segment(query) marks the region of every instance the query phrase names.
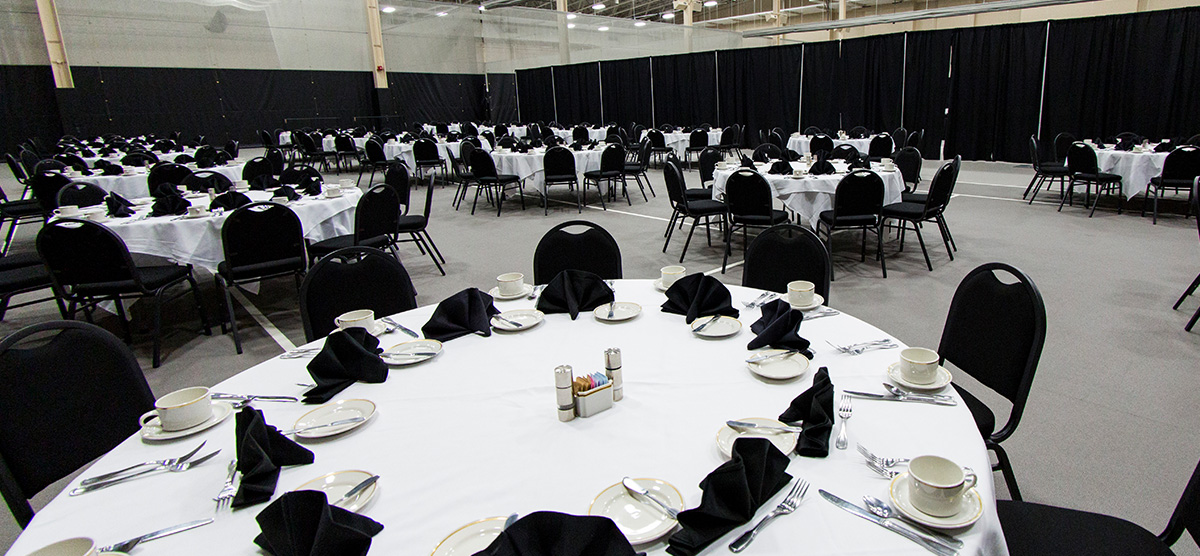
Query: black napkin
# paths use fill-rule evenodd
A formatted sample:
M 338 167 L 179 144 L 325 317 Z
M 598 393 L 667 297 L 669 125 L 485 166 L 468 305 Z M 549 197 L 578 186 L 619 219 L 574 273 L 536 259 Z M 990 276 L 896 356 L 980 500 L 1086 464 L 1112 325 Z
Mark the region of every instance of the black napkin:
M 278 429 L 267 424 L 262 412 L 247 405 L 236 414 L 235 439 L 238 471 L 242 473 L 241 483 L 232 503 L 234 509 L 268 501 L 274 493 L 278 479 L 280 467 L 284 466 L 309 464 L 314 461 L 313 453 L 281 434 Z
M 210 204 L 209 210 L 221 209 L 227 211 L 231 211 L 247 204 L 251 202 L 250 198 L 240 192 L 232 191 L 228 191 L 215 197 Z
M 173 161 L 178 164 L 184 164 L 196 161 L 191 155 L 185 154 L 180 154 L 175 157 Z
M 124 168 L 118 164 L 108 163 L 101 169 L 101 174 L 105 176 L 113 176 L 122 175 L 124 172 Z
M 291 186 L 283 185 L 274 190 L 271 198 L 284 197 L 289 201 L 294 201 L 300 198 L 300 194 L 295 191 Z
M 848 170 L 852 171 L 858 169 L 870 169 L 870 164 L 869 157 L 858 155 L 851 155 L 847 160 Z
M 468 288 L 457 293 L 439 303 L 428 322 L 422 328 L 425 337 L 445 342 L 472 333 L 487 336 L 491 336 L 490 317 L 501 312 L 493 306 L 493 297 L 475 288 Z
M 131 210 L 132 204 L 131 203 L 115 193 L 110 193 L 105 199 L 108 216 L 113 217 L 122 218 L 131 216 L 135 213 Z
M 91 158 L 96 156 L 95 152 L 87 148 L 83 148 L 78 153 L 81 157 L 86 158 Z
M 265 174 L 254 177 L 249 181 L 251 190 L 264 191 L 278 187 L 281 185 L 277 178 L 269 174 Z
M 479 556 L 634 556 L 635 552 L 629 542 L 610 518 L 595 516 L 579 516 L 547 511 L 538 511 L 521 518 L 506 529 L 485 549 L 474 555 Z
M 815 457 L 826 457 L 829 452 L 829 439 L 832 431 L 834 410 L 833 404 L 834 388 L 830 380 L 827 367 L 821 367 L 815 375 L 812 386 L 793 400 L 788 409 L 779 415 L 779 420 L 788 423 L 803 421 L 801 433 L 797 443 L 796 451 L 800 456 Z
M 212 158 L 208 157 L 199 157 L 195 159 L 195 163 L 198 168 L 203 169 L 210 168 L 216 166 L 216 162 Z
M 513 151 L 520 153 L 529 153 L 530 148 L 527 144 L 523 143 L 519 143 L 513 147 Z
M 800 161 L 803 157 L 801 154 L 791 149 L 787 149 L 785 152 L 785 156 L 788 161 Z
M 792 166 L 786 161 L 780 160 L 773 163 L 772 164 L 768 171 L 769 174 L 784 175 L 791 175 L 793 172 Z
M 747 346 L 747 350 L 754 350 L 766 346 L 781 349 L 796 349 L 811 360 L 814 355 L 809 351 L 810 343 L 807 339 L 798 336 L 798 330 L 803 319 L 803 312 L 791 308 L 786 300 L 779 299 L 761 307 L 762 316 L 750 326 L 751 331 L 758 335 Z
M 530 147 L 535 148 L 543 146 L 543 141 L 539 138 L 533 137 L 529 142 Z
M 371 544 L 371 538 L 383 530 L 383 525 L 365 516 L 340 508 L 331 506 L 325 494 L 318 491 L 305 490 L 286 493 L 255 516 L 262 533 L 254 539 L 254 543 L 273 556 L 366 556 Z
M 537 308 L 544 313 L 569 313 L 574 321 L 581 311 L 590 311 L 601 305 L 615 301 L 614 293 L 599 275 L 586 271 L 569 269 L 562 271 L 549 282 L 538 299 Z
M 1171 152 L 1174 148 L 1174 142 L 1170 140 L 1165 139 L 1157 145 L 1154 150 L 1156 153 Z
M 828 160 L 828 152 L 822 150 L 817 152 L 816 156 L 816 160 L 809 169 L 809 174 L 820 175 L 834 174 L 836 170 Z
M 314 196 L 319 196 L 322 192 L 322 181 L 312 176 L 306 176 L 301 179 L 300 185 L 299 183 L 297 189 L 301 190 L 305 195 Z
M 181 215 L 186 214 L 187 210 L 190 205 L 190 202 L 178 195 L 168 195 L 156 199 L 152 206 L 151 216 L 156 216 Z
M 382 383 L 388 378 L 388 367 L 378 355 L 383 350 L 378 347 L 380 341 L 361 327 L 338 330 L 329 334 L 322 349 L 306 367 L 317 386 L 304 393 L 304 403 L 324 403 L 355 382 Z
M 1113 149 L 1120 151 L 1131 151 L 1135 144 L 1134 139 L 1130 138 L 1125 138 L 1117 142 Z
M 785 472 L 790 460 L 766 438 L 737 438 L 732 449 L 732 458 L 709 474 L 699 485 L 704 492 L 699 506 L 680 513 L 677 519 L 682 528 L 669 538 L 667 552 L 675 556 L 693 556 L 725 534 L 752 519 L 759 508 L 793 479 Z
M 178 187 L 178 185 L 170 183 L 160 183 L 152 192 L 153 198 L 172 197 L 170 196 L 179 197 L 182 195 Z
M 688 324 L 699 317 L 719 314 L 737 318 L 739 310 L 732 307 L 730 293 L 726 286 L 713 277 L 697 273 L 679 279 L 666 291 L 667 301 L 661 305 L 661 310 L 665 312 L 685 315 Z
M 753 170 L 756 166 L 752 159 L 743 155 L 741 158 L 741 167 L 752 168 Z

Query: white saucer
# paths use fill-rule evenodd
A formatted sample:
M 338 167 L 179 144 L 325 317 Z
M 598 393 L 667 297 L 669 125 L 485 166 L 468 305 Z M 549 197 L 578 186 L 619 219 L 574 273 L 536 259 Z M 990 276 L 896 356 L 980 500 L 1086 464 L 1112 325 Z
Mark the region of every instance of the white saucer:
M 376 406 L 373 402 L 363 399 L 343 399 L 324 404 L 302 415 L 295 423 L 293 428 L 304 428 L 326 424 L 345 419 L 364 417 L 363 421 L 296 433 L 297 438 L 320 438 L 340 434 L 356 428 L 368 422 L 376 412 Z
M 929 391 L 941 389 L 948 385 L 952 382 L 952 375 L 944 366 L 938 366 L 937 376 L 934 382 L 927 384 L 921 384 L 913 383 L 904 379 L 899 368 L 901 362 L 895 362 L 888 366 L 887 374 L 890 379 L 897 384 L 902 387 L 913 390 Z
M 705 323 L 711 321 L 712 315 L 708 315 L 697 318 L 689 325 L 695 335 L 707 338 L 723 338 L 735 335 L 741 330 L 742 326 L 741 322 L 736 318 L 725 316 L 719 316 L 721 317 L 699 331 L 695 330 Z
M 451 533 L 436 546 L 431 556 L 470 556 L 487 548 L 503 530 L 507 518 L 502 516 L 482 519 L 465 525 Z
M 225 420 L 232 412 L 232 403 L 220 401 L 212 401 L 212 413 L 210 417 L 199 424 L 189 428 L 177 431 L 163 431 L 157 417 L 150 419 L 141 429 L 142 439 L 155 441 L 168 440 L 185 437 L 208 429 Z
M 787 356 L 781 356 L 754 363 L 746 363 L 749 370 L 755 374 L 765 378 L 776 380 L 787 380 L 801 376 L 808 370 L 810 362 L 805 356 L 799 353 L 795 353 Z M 785 352 L 787 350 L 773 349 L 750 352 L 755 357 Z
M 421 339 L 400 343 L 383 352 L 381 356 L 385 363 L 392 365 L 413 365 L 433 358 L 442 352 L 443 347 L 440 341 L 428 339 Z M 435 355 L 412 355 L 415 353 L 432 353 Z
M 152 197 L 142 197 L 138 198 L 130 199 L 130 202 L 137 206 L 142 206 L 149 205 L 153 204 L 154 200 Z
M 373 336 L 377 337 L 385 333 L 387 329 L 386 325 L 377 320 L 372 322 L 370 326 L 366 327 L 367 332 Z M 347 330 L 342 328 L 337 329 L 340 330 Z
M 675 529 L 677 521 L 669 517 L 658 505 L 637 495 L 630 494 L 620 482 L 607 488 L 596 496 L 588 510 L 588 515 L 609 517 L 626 537 L 630 544 L 638 545 L 652 542 L 663 537 Z M 635 480 L 668 506 L 681 511 L 685 509 L 682 495 L 674 486 L 662 480 L 650 478 L 639 478 Z
M 498 287 L 494 287 L 487 292 L 496 300 L 512 300 L 527 296 L 533 292 L 534 286 L 530 284 L 523 284 L 521 292 L 513 295 L 501 295 Z
M 980 495 L 976 488 L 972 488 L 963 495 L 959 513 L 946 517 L 939 517 L 928 515 L 914 507 L 911 502 L 910 496 L 911 480 L 908 472 L 904 472 L 894 478 L 890 483 L 889 492 L 892 505 L 903 515 L 923 525 L 940 529 L 955 529 L 965 527 L 974 523 L 982 516 L 983 506 Z
M 743 437 L 749 437 L 766 438 L 786 455 L 794 450 L 798 440 L 798 433 L 778 431 L 764 431 L 736 430 L 727 425 L 722 425 L 717 434 L 716 440 L 718 448 L 726 459 L 732 458 L 732 449 L 735 439 Z M 779 426 L 787 426 L 786 424 L 774 419 L 754 417 L 736 419 L 741 421 L 764 425 Z
M 809 305 L 801 306 L 793 305 L 789 303 L 792 309 L 803 311 L 815 309 L 823 305 L 825 301 L 823 297 L 818 294 L 814 294 L 813 302 Z
M 307 482 L 299 486 L 294 490 L 314 490 L 324 492 L 330 504 L 335 502 L 360 483 L 375 474 L 359 470 L 347 470 L 330 473 Z M 336 506 L 352 512 L 356 512 L 361 509 L 373 498 L 379 487 L 379 482 L 374 483 Z
M 544 313 L 537 310 L 514 310 L 500 313 L 499 316 L 518 323 L 522 325 L 521 327 L 515 327 L 494 317 L 491 320 L 491 326 L 500 331 L 512 332 L 523 331 L 532 328 L 544 320 Z
M 657 290 L 661 292 L 665 292 L 670 286 L 666 286 L 662 283 L 661 278 L 653 280 L 653 285 Z
M 212 211 L 207 211 L 197 214 L 193 214 L 189 213 L 182 216 L 185 219 L 194 219 L 207 218 L 213 216 Z
M 597 307 L 593 310 L 593 315 L 597 320 L 609 322 L 615 322 L 629 320 L 639 315 L 642 309 L 639 304 L 631 302 L 620 301 L 614 303 L 613 316 L 609 319 L 609 308 L 610 304 L 604 304 Z

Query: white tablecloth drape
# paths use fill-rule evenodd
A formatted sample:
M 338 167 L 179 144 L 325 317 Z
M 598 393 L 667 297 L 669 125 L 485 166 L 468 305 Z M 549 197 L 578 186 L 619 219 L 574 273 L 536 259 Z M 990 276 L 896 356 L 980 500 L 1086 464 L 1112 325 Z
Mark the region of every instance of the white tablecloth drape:
M 690 145 L 690 131 L 686 132 L 677 132 L 663 133 L 665 145 L 673 149 L 678 157 L 683 160 L 685 156 L 686 150 Z M 708 132 L 708 146 L 719 146 L 722 131 L 721 129 L 713 129 Z M 647 137 L 648 129 L 642 132 L 641 138 Z
M 128 199 L 147 197 L 150 193 L 148 183 L 148 168 L 136 168 L 133 174 L 112 176 L 95 175 L 72 178 L 76 181 L 93 183 L 107 191 L 116 193 Z M 241 180 L 245 162 L 239 161 L 204 169 L 198 168 L 193 162 L 185 165 L 194 172 L 205 171 L 212 171 L 226 176 L 232 181 Z
M 509 174 L 516 175 L 526 181 L 525 185 L 543 194 L 545 194 L 544 149 L 536 148 L 527 153 L 518 153 L 510 151 L 502 153 L 495 151 L 491 153 L 499 174 Z M 576 164 L 577 178 L 582 187 L 585 172 L 599 170 L 602 149 L 598 148 L 594 150 L 572 151 Z M 601 187 L 602 192 L 607 192 L 607 185 L 602 182 Z
M 795 151 L 801 154 L 809 153 L 809 146 L 812 136 L 798 135 L 793 134 L 788 140 L 787 145 L 787 149 Z M 860 139 L 840 139 L 833 137 L 834 147 L 844 144 L 852 145 L 862 154 L 868 153 L 870 144 L 872 138 Z
M 802 221 L 810 227 L 814 227 L 818 216 L 821 212 L 832 209 L 833 198 L 837 185 L 846 174 L 846 165 L 840 161 L 831 161 L 839 173 L 824 175 L 808 175 L 800 177 L 778 175 L 766 173 L 769 165 L 759 165 L 758 169 L 770 185 L 774 196 L 782 201 L 784 205 L 802 217 Z M 872 170 L 882 177 L 885 185 L 884 205 L 900 201 L 904 186 L 903 178 L 899 170 L 883 171 L 879 164 L 872 164 Z M 722 198 L 728 177 L 739 168 L 718 169 L 714 174 L 714 184 L 713 195 L 714 199 Z M 804 167 L 801 161 L 789 163 L 796 169 Z
M 592 128 L 588 128 L 589 141 L 604 141 L 607 137 L 607 127 L 603 127 L 598 129 Z M 569 129 L 563 129 L 553 128 L 552 132 L 556 135 L 568 141 L 568 143 L 573 142 L 573 128 Z
M 593 497 L 625 476 L 658 478 L 676 486 L 689 508 L 700 504 L 700 480 L 725 461 L 713 441 L 726 419 L 778 416 L 808 386 L 819 367 L 828 367 L 834 388 L 879 391 L 887 365 L 897 359 L 897 350 L 874 351 L 855 357 L 833 351 L 824 341 L 843 344 L 887 337 L 887 333 L 846 314 L 803 323 L 801 334 L 811 340 L 816 354 L 807 374 L 787 382 L 766 381 L 749 373 L 743 361 L 758 310 L 742 311 L 743 330 L 731 339 L 705 340 L 692 335 L 682 316 L 659 311 L 664 296 L 646 280 L 617 281 L 616 298 L 641 304 L 643 313 L 627 323 L 603 324 L 586 312 L 573 322 L 567 314 L 548 315 L 544 323 L 524 332 L 462 337 L 445 343 L 441 356 L 412 367 L 393 367 L 386 383 L 350 385 L 337 399 L 366 398 L 379 407 L 373 419 L 353 432 L 303 444 L 315 453 L 315 463 L 281 469 L 276 497 L 327 473 L 353 469 L 381 475 L 377 492 L 361 513 L 386 525 L 370 546 L 373 554 L 424 555 L 458 527 L 481 518 L 546 510 L 586 515 Z M 209 517 L 235 450 L 233 417 L 187 439 L 153 444 L 132 436 L 67 487 L 74 488 L 82 478 L 146 460 L 180 455 L 203 440 L 223 452 L 211 462 L 183 473 L 159 474 L 77 497 L 61 495 L 41 510 L 14 545 L 12 554 L 23 554 L 65 537 L 90 536 L 105 544 L 177 523 Z M 792 456 L 788 472 L 813 484 L 796 513 L 779 519 L 758 536 L 752 551 L 763 556 L 804 555 L 928 555 L 924 548 L 830 505 L 816 493 L 820 488 L 857 503 L 865 494 L 887 499 L 889 482 L 868 470 L 853 447 L 821 459 Z M 860 442 L 877 453 L 895 456 L 942 455 L 976 470 L 984 510 L 980 521 L 956 535 L 966 543 L 963 556 L 1007 554 L 996 512 L 987 452 L 967 408 L 857 400 L 847 429 L 851 446 Z M 577 376 L 603 370 L 603 349 L 618 346 L 623 354 L 624 399 L 600 414 L 563 423 L 556 418 L 553 370 L 557 365 L 572 365 Z M 266 504 L 218 515 L 215 524 L 147 543 L 150 554 L 260 555 L 252 540 L 260 532 L 254 518 Z M 311 382 L 304 359 L 273 358 L 217 385 L 214 391 L 250 394 L 300 395 L 298 383 Z M 288 428 L 313 406 L 257 402 L 273 426 Z M 418 331 L 435 306 L 428 305 L 395 317 L 403 324 Z M 757 297 L 758 290 L 731 286 L 735 306 Z M 715 542 L 706 553 L 719 554 L 749 523 Z M 501 310 L 533 307 L 534 300 L 495 302 Z M 380 337 L 385 348 L 410 339 L 396 331 Z M 760 508 L 755 522 L 778 504 L 782 491 Z M 653 555 L 666 554 L 661 543 L 639 548 Z
M 1098 167 L 1101 172 L 1113 173 L 1122 176 L 1122 190 L 1126 198 L 1131 198 L 1140 193 L 1144 193 L 1151 178 L 1161 175 L 1166 158 L 1169 153 L 1118 151 L 1113 149 L 1096 149 Z

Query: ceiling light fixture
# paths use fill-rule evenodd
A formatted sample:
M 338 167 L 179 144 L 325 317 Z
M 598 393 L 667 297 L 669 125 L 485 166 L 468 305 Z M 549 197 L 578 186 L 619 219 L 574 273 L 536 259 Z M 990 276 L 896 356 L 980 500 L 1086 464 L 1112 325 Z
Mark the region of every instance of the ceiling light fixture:
M 604 32 L 609 30 L 609 27 L 605 26 L 600 26 L 599 28 L 598 26 L 598 31 Z
M 381 13 L 392 13 L 396 11 L 396 7 L 392 6 L 389 6 L 385 5 L 380 8 Z
M 671 20 L 675 18 L 675 14 L 672 12 L 667 12 L 662 14 L 662 19 L 667 20 Z
M 571 20 L 576 19 L 577 15 L 573 13 L 569 13 L 566 15 L 566 19 Z
M 592 9 L 596 11 L 600 11 L 606 8 L 605 4 L 601 3 L 596 3 L 592 5 Z
M 638 21 L 634 24 L 636 28 L 637 27 L 643 27 L 647 25 L 648 24 L 644 21 Z
M 567 26 L 568 29 L 573 29 L 577 26 L 573 23 L 568 23 Z
M 703 5 L 706 7 L 713 7 L 717 5 L 718 4 L 717 0 L 706 0 Z
M 438 17 L 444 17 L 448 15 L 448 12 L 439 12 L 435 15 Z

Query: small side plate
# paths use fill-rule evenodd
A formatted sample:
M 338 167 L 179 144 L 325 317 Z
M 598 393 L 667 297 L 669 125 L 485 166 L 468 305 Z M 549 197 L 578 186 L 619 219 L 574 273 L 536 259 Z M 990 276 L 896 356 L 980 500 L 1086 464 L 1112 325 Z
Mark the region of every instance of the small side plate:
M 718 448 L 726 459 L 732 458 L 732 446 L 736 439 L 742 437 L 755 437 L 766 438 L 770 441 L 785 454 L 789 454 L 796 446 L 798 439 L 798 434 L 793 432 L 771 431 L 736 430 L 726 425 L 722 425 L 717 434 L 716 441 Z M 741 421 L 770 426 L 788 426 L 784 423 L 774 419 L 754 417 L 736 419 Z
M 779 380 L 788 380 L 801 376 L 808 370 L 810 362 L 805 356 L 799 353 L 777 357 L 754 363 L 746 363 L 749 370 L 755 374 L 768 379 Z M 769 355 L 776 353 L 783 353 L 787 350 L 773 349 L 751 352 L 754 357 Z
M 726 316 L 721 316 L 715 321 L 698 331 L 699 328 L 711 320 L 712 315 L 697 317 L 690 325 L 693 333 L 700 337 L 709 338 L 723 338 L 733 336 L 740 332 L 742 325 L 738 319 Z
M 506 517 L 502 516 L 482 519 L 465 525 L 454 531 L 439 543 L 434 549 L 431 556 L 469 556 L 486 549 L 503 530 Z
M 426 361 L 435 357 L 442 352 L 443 346 L 440 341 L 429 339 L 421 339 L 400 343 L 383 352 L 380 356 L 386 364 L 401 366 L 412 365 Z M 414 355 L 431 353 L 434 355 Z
M 541 323 L 544 319 L 544 313 L 537 310 L 514 310 L 500 313 L 499 316 L 522 325 L 521 327 L 516 327 L 508 323 L 493 317 L 491 320 L 491 326 L 498 330 L 508 332 L 517 332 L 527 330 Z
M 677 522 L 665 514 L 661 508 L 652 502 L 630 493 L 625 488 L 623 484 L 617 483 L 607 488 L 596 496 L 588 510 L 589 515 L 609 517 L 615 523 L 632 545 L 650 543 L 663 537 L 675 529 Z M 637 482 L 670 507 L 681 511 L 685 509 L 682 496 L 676 487 L 662 480 L 650 478 L 637 478 Z
M 358 484 L 375 475 L 372 473 L 359 470 L 348 470 L 330 473 L 309 481 L 299 486 L 294 490 L 315 490 L 324 492 L 330 504 L 338 500 Z M 361 509 L 374 497 L 380 485 L 376 482 L 365 489 L 337 506 L 352 512 L 356 512 Z
M 616 322 L 628 320 L 637 316 L 642 310 L 641 306 L 636 303 L 623 301 L 619 301 L 612 304 L 615 305 L 612 318 L 608 318 L 610 304 L 604 304 L 597 307 L 593 310 L 594 317 L 598 320 L 606 322 Z
M 363 399 L 343 399 L 324 404 L 301 416 L 295 423 L 293 428 L 303 428 L 331 423 L 335 421 L 363 416 L 363 421 L 296 433 L 296 437 L 307 438 L 321 438 L 335 435 L 352 430 L 368 422 L 376 414 L 376 406 L 373 402 Z

